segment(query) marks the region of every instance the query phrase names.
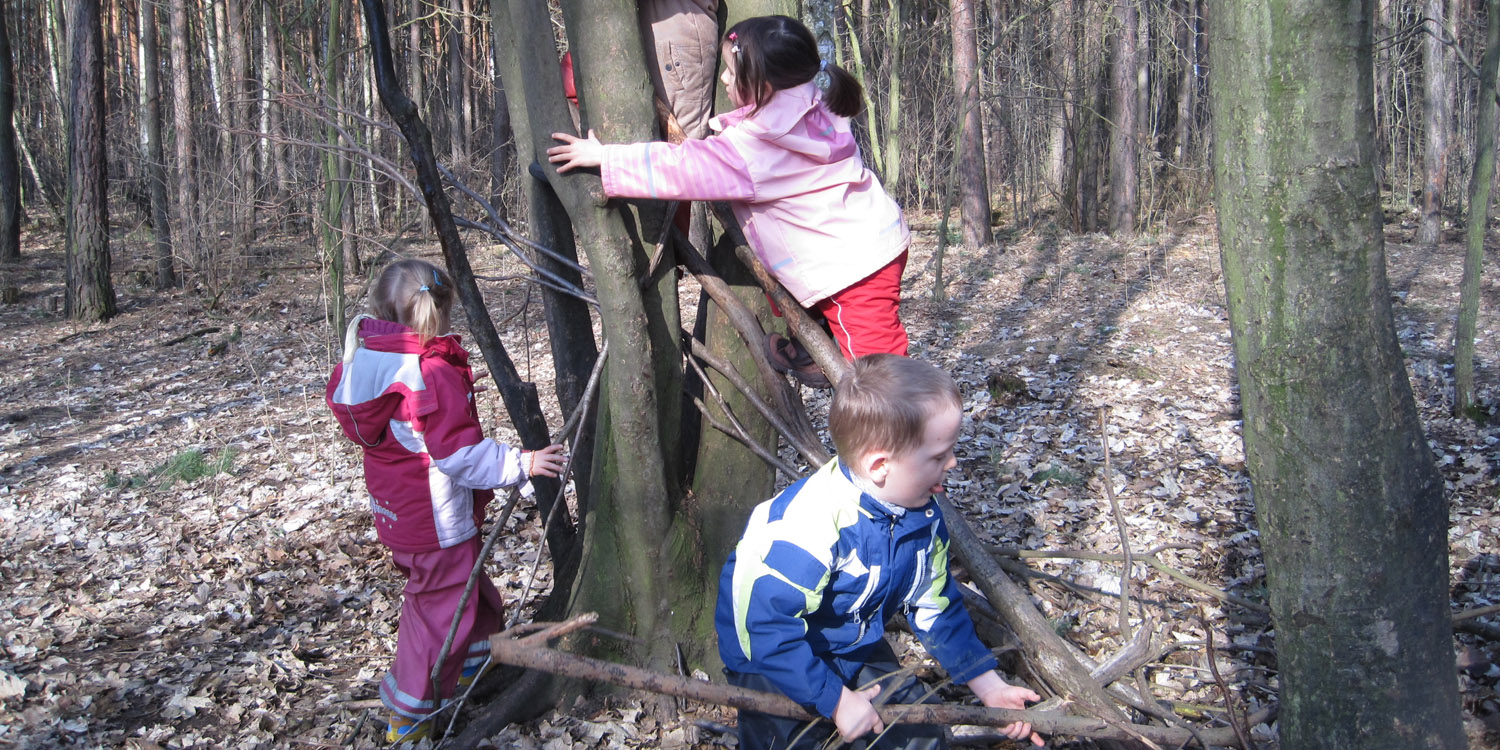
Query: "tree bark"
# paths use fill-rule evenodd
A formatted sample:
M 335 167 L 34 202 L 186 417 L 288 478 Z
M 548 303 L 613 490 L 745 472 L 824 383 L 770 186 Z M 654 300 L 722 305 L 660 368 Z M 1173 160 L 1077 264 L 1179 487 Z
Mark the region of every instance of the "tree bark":
M 225 18 L 228 54 L 228 68 L 224 83 L 230 98 L 227 108 L 227 126 L 230 148 L 228 153 L 232 166 L 229 214 L 233 244 L 239 249 L 254 241 L 254 175 L 253 162 L 254 148 L 250 146 L 248 133 L 254 130 L 252 113 L 247 45 L 248 26 L 245 0 L 224 0 L 221 11 Z
M 1455 327 L 1454 354 L 1454 410 L 1457 415 L 1467 415 L 1475 405 L 1475 340 L 1480 299 L 1480 279 L 1484 254 L 1492 186 L 1496 168 L 1495 142 L 1497 113 L 1495 100 L 1497 81 L 1497 70 L 1500 66 L 1500 1 L 1489 0 L 1486 50 L 1481 66 L 1480 84 L 1477 99 L 1478 114 L 1475 135 L 1475 160 L 1469 194 L 1469 208 L 1465 260 L 1460 285 L 1459 308 Z
M 958 170 L 963 241 L 970 249 L 994 244 L 988 183 L 985 171 L 984 142 L 982 119 L 977 43 L 973 0 L 951 0 L 954 67 L 954 82 L 962 123 L 958 128 L 961 138 L 955 145 Z
M 1216 5 L 1210 21 L 1215 46 L 1211 101 L 1216 143 L 1214 166 L 1226 292 L 1243 408 L 1246 463 L 1253 484 L 1281 671 L 1281 746 L 1300 748 L 1399 747 L 1464 748 L 1447 601 L 1447 517 L 1442 484 L 1426 444 L 1395 335 L 1384 258 L 1374 132 L 1371 23 L 1375 0 L 1344 5 L 1301 1 L 1244 0 Z
M 1119 27 L 1112 69 L 1111 119 L 1114 123 L 1111 131 L 1110 194 L 1110 231 L 1117 235 L 1130 235 L 1135 229 L 1137 210 L 1139 115 L 1138 49 L 1139 45 L 1138 20 L 1139 10 L 1134 0 L 1117 0 L 1115 7 L 1115 16 Z
M 1423 165 L 1424 181 L 1422 213 L 1416 236 L 1417 243 L 1428 248 L 1435 248 L 1441 239 L 1443 194 L 1446 188 L 1447 166 L 1452 117 L 1452 103 L 1447 46 L 1443 43 L 1445 35 L 1445 0 L 1425 0 L 1423 8 L 1424 23 L 1427 33 L 1423 38 L 1423 147 Z
M 104 144 L 104 77 L 102 27 L 99 0 L 81 0 L 76 5 L 70 37 L 71 43 L 69 123 L 68 137 L 69 153 L 68 204 L 69 209 L 65 255 L 66 259 L 65 313 L 72 319 L 83 321 L 104 321 L 116 315 L 115 297 L 110 278 L 107 193 L 107 169 Z
M 142 2 L 139 7 L 140 44 L 139 63 L 139 125 L 142 168 L 149 194 L 151 222 L 153 228 L 156 265 L 155 284 L 159 291 L 177 286 L 170 224 L 170 212 L 166 184 L 167 178 L 161 128 L 161 96 L 159 76 L 158 21 L 155 2 Z
M 20 196 L 20 164 L 14 125 L 15 97 L 15 67 L 7 27 L 8 14 L 5 0 L 0 0 L 0 263 L 20 261 L 20 226 L 23 217 Z
M 205 271 L 205 260 L 200 235 L 197 180 L 194 159 L 196 140 L 193 129 L 193 101 L 188 51 L 187 0 L 170 0 L 170 50 L 172 73 L 174 146 L 177 175 L 177 213 L 180 225 L 175 233 L 179 250 L 179 256 L 191 260 L 201 276 Z

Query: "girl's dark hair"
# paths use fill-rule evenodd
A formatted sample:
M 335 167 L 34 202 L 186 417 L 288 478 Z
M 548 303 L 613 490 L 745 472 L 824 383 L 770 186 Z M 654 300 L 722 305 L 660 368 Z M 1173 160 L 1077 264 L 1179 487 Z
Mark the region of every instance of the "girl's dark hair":
M 416 259 L 406 259 L 391 263 L 384 268 L 371 290 L 371 304 L 374 317 L 402 324 L 415 332 L 424 343 L 444 332 L 455 296 L 453 282 L 445 271 L 428 262 Z
M 787 16 L 775 15 L 745 19 L 731 27 L 726 34 L 724 44 L 735 63 L 736 93 L 742 101 L 753 102 L 752 113 L 764 106 L 774 92 L 808 83 L 819 72 L 821 63 L 814 37 L 802 23 Z M 863 107 L 861 84 L 850 74 L 829 60 L 825 69 L 832 80 L 823 98 L 829 110 L 842 117 L 854 117 Z

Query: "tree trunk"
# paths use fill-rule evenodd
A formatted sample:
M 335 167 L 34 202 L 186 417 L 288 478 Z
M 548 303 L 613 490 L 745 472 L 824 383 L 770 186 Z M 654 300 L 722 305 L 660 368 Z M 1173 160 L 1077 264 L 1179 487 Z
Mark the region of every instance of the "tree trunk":
M 890 7 L 886 25 L 888 81 L 887 85 L 885 121 L 883 130 L 886 171 L 884 175 L 887 190 L 893 195 L 897 195 L 902 185 L 902 170 L 903 154 L 900 144 L 900 119 L 902 95 L 903 62 L 904 0 L 890 0 Z
M 1442 485 L 1425 441 L 1396 338 L 1384 262 L 1380 198 L 1375 173 L 1371 22 L 1374 0 L 1351 4 L 1241 0 L 1217 5 L 1210 20 L 1215 48 L 1211 100 L 1216 143 L 1214 166 L 1226 290 L 1243 408 L 1246 463 L 1254 487 L 1281 678 L 1281 745 L 1288 748 L 1464 747 L 1448 613 L 1447 518 Z
M 204 252 L 200 237 L 197 181 L 194 157 L 196 139 L 193 130 L 193 103 L 189 57 L 186 0 L 170 0 L 170 48 L 173 94 L 173 124 L 177 178 L 177 209 L 180 225 L 176 233 L 180 257 L 190 259 L 201 276 L 206 272 L 204 265 Z
M 1500 0 L 1488 0 L 1487 45 L 1486 44 L 1477 99 L 1478 113 L 1475 135 L 1475 160 L 1469 194 L 1469 210 L 1465 259 L 1461 281 L 1459 309 L 1455 328 L 1454 355 L 1454 374 L 1455 378 L 1454 409 L 1457 415 L 1467 415 L 1475 405 L 1475 340 L 1480 299 L 1480 279 L 1485 247 L 1492 185 L 1496 169 L 1495 143 L 1496 135 L 1496 102 L 1497 70 L 1500 66 Z
M 1423 83 L 1424 181 L 1422 213 L 1416 236 L 1417 244 L 1435 249 L 1441 238 L 1442 220 L 1442 200 L 1446 185 L 1449 144 L 1452 125 L 1452 100 L 1448 70 L 1448 51 L 1444 41 L 1445 0 L 1425 0 L 1423 11 L 1427 33 L 1423 39 Z
M 337 340 L 341 342 L 347 323 L 344 283 L 345 265 L 343 237 L 350 228 L 345 223 L 346 180 L 347 170 L 345 156 L 338 150 L 340 139 L 337 129 L 330 123 L 324 127 L 324 148 L 322 152 L 323 206 L 320 237 L 329 290 L 328 319 Z M 341 100 L 341 80 L 339 64 L 342 60 L 341 3 L 333 2 L 328 5 L 328 9 L 322 80 L 324 100 L 332 105 Z M 340 114 L 331 108 L 326 111 L 329 118 L 336 121 Z
M 162 143 L 159 68 L 156 3 L 143 1 L 139 7 L 140 44 L 139 49 L 139 93 L 140 105 L 139 124 L 141 156 L 150 202 L 151 221 L 155 240 L 156 288 L 162 290 L 177 286 L 170 227 L 170 213 L 166 185 L 167 178 Z
M 0 0 L 0 263 L 20 261 L 20 226 L 23 217 L 20 198 L 20 165 L 14 121 L 15 99 L 15 67 L 7 27 L 9 14 L 4 0 Z
M 99 0 L 80 0 L 76 5 L 70 36 L 71 58 L 68 144 L 69 148 L 68 219 L 65 255 L 66 263 L 65 314 L 76 321 L 104 321 L 116 315 L 115 298 L 110 277 L 104 118 L 105 112 L 102 26 Z
M 955 85 L 962 123 L 958 128 L 961 138 L 955 145 L 955 157 L 959 162 L 958 181 L 961 198 L 962 234 L 965 245 L 971 248 L 988 246 L 994 242 L 990 221 L 989 189 L 985 171 L 984 142 L 981 118 L 979 69 L 973 0 L 952 0 L 952 29 Z
M 254 240 L 254 180 L 253 159 L 254 149 L 249 143 L 249 133 L 254 130 L 252 115 L 247 46 L 248 27 L 245 0 L 224 0 L 220 11 L 225 18 L 228 54 L 228 69 L 224 82 L 230 98 L 227 108 L 227 126 L 230 149 L 228 153 L 232 165 L 229 216 L 234 248 L 243 248 Z
M 1113 123 L 1111 143 L 1110 182 L 1110 231 L 1117 235 L 1129 235 L 1135 231 L 1137 208 L 1139 117 L 1138 94 L 1140 87 L 1137 80 L 1139 35 L 1138 30 L 1138 8 L 1134 0 L 1118 0 L 1115 6 L 1115 16 L 1119 26 L 1112 69 L 1111 119 Z
M 286 147 L 279 141 L 283 134 L 283 115 L 280 97 L 283 92 L 282 23 L 275 2 L 263 5 L 264 40 L 262 89 L 264 93 L 263 114 L 265 141 L 269 154 L 269 163 L 265 172 L 267 184 L 265 194 L 266 201 L 276 209 L 271 214 L 278 220 L 284 220 L 291 211 L 282 205 L 286 189 L 293 176 L 286 157 Z

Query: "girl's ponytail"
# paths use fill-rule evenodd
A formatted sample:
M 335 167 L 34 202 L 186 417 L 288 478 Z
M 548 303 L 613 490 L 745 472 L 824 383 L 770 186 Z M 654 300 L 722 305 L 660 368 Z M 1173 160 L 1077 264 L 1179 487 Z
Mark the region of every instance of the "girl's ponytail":
M 830 76 L 830 82 L 824 94 L 824 103 L 831 112 L 842 117 L 853 118 L 863 110 L 863 90 L 861 84 L 847 71 L 830 61 L 823 65 L 822 70 Z
M 371 293 L 372 310 L 376 317 L 401 324 L 411 329 L 424 343 L 446 332 L 450 321 L 449 316 L 455 294 L 452 280 L 446 272 L 430 263 L 413 258 L 392 263 L 383 270 Z

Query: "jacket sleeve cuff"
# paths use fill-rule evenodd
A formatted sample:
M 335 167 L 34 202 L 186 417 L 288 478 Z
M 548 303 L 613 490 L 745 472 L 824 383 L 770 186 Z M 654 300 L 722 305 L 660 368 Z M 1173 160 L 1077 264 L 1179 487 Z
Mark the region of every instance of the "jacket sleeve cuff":
M 998 661 L 987 649 L 985 651 L 967 656 L 959 663 L 944 666 L 949 675 L 952 682 L 958 684 L 965 684 L 987 671 L 998 668 Z
M 824 684 L 819 692 L 813 707 L 821 715 L 832 720 L 836 708 L 841 698 L 844 686 L 836 674 L 831 670 L 826 670 Z

